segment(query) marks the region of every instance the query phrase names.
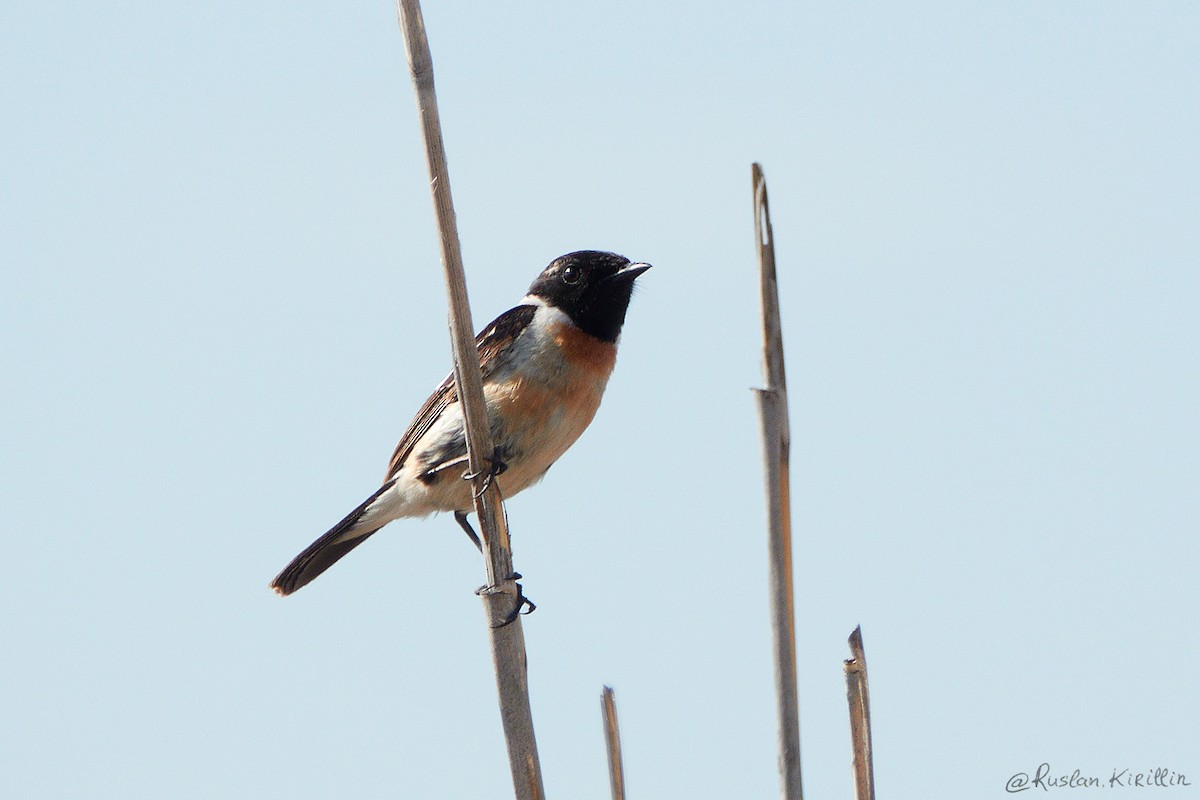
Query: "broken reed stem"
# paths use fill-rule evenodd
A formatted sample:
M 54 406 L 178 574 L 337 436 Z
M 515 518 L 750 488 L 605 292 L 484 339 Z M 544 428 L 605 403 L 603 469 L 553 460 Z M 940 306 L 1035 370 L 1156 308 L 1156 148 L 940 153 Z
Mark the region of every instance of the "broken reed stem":
M 875 795 L 870 720 L 870 706 L 867 668 L 860 627 L 855 628 L 848 640 L 852 657 L 844 662 L 851 729 L 856 796 L 857 800 L 874 800 Z
M 613 800 L 625 800 L 625 791 L 622 756 L 614 693 L 611 687 L 605 686 L 602 693 L 602 711 L 608 760 L 611 792 Z
M 525 648 L 520 618 L 501 627 L 519 603 L 502 500 L 495 481 L 485 482 L 493 450 L 484 402 L 482 383 L 453 204 L 434 85 L 432 60 L 418 0 L 398 0 L 397 8 L 421 122 L 450 309 L 450 329 L 454 355 L 454 374 L 465 420 L 470 472 L 475 475 L 475 507 L 486 551 L 487 586 L 480 592 L 488 619 L 501 716 L 517 800 L 540 800 L 544 794 L 529 701 Z
M 789 469 L 790 439 L 780 313 L 773 241 L 765 179 L 760 166 L 756 162 L 752 167 L 753 200 L 760 279 L 763 333 L 763 369 L 766 387 L 755 391 L 759 407 L 768 515 L 769 586 L 777 707 L 778 760 L 783 800 L 802 800 L 793 591 Z

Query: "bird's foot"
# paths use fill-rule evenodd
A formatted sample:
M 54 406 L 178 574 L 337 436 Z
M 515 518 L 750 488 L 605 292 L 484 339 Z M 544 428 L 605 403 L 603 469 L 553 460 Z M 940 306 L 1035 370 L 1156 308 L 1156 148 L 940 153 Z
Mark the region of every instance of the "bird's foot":
M 496 629 L 502 628 L 507 626 L 516 620 L 518 616 L 531 614 L 538 606 L 524 595 L 523 588 L 520 583 L 516 583 L 517 594 L 513 608 L 501 622 L 490 626 Z M 480 595 L 492 593 L 501 593 L 499 587 L 485 585 L 476 589 L 476 594 Z M 513 572 L 507 580 L 511 580 L 515 582 L 523 576 L 519 573 Z M 527 606 L 528 610 L 524 610 Z
M 507 470 L 508 464 L 502 459 L 500 448 L 496 447 L 490 459 L 487 468 L 476 472 L 466 471 L 462 476 L 463 480 L 472 482 L 482 475 L 484 480 L 481 486 L 473 495 L 474 499 L 481 497 L 490 487 L 495 479 Z

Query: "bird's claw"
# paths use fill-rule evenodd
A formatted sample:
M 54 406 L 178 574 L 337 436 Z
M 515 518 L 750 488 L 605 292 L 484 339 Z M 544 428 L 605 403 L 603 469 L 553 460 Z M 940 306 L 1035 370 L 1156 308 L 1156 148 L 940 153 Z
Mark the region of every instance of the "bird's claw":
M 462 476 L 463 480 L 471 482 L 482 475 L 484 480 L 480 488 L 473 495 L 473 499 L 479 499 L 490 487 L 495 478 L 504 473 L 509 465 L 501 458 L 499 448 L 497 448 L 489 460 L 489 464 L 486 469 L 474 472 L 465 471 Z
M 538 606 L 524 595 L 523 588 L 520 583 L 515 583 L 517 590 L 516 602 L 511 610 L 501 623 L 490 625 L 495 629 L 506 627 L 513 622 L 521 615 L 531 614 Z M 496 587 L 485 585 L 476 589 L 476 594 L 480 595 L 498 591 Z M 523 576 L 519 573 L 513 572 L 507 580 L 517 581 Z M 527 606 L 528 610 L 524 610 Z

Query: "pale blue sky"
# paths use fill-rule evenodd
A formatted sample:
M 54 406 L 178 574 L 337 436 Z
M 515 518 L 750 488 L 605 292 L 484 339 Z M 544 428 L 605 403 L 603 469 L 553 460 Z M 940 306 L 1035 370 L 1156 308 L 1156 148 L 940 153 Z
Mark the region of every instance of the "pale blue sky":
M 1164 767 L 1190 775 L 1190 789 L 1110 791 L 1110 796 L 1200 798 L 1198 567 L 1200 563 L 1200 7 L 1190 3 L 427 4 L 426 11 L 477 328 L 512 304 L 550 258 L 580 247 L 611 249 L 656 265 L 639 283 L 610 391 L 593 427 L 539 486 L 509 503 L 517 563 L 539 611 L 526 621 L 534 711 L 551 798 L 607 798 L 598 696 L 604 682 L 617 688 L 631 797 L 776 797 L 761 478 L 753 396 L 760 379 L 749 163 L 760 160 L 768 178 L 777 243 L 791 396 L 803 771 L 810 800 L 852 795 L 842 663 L 850 630 L 862 623 L 872 677 L 877 781 L 882 797 L 1002 798 L 1007 777 L 1043 763 L 1107 779 L 1113 769 Z M 479 600 L 482 564 L 449 517 L 396 523 L 298 595 L 280 600 L 266 586 L 288 559 L 376 488 L 396 437 L 449 365 L 444 299 L 414 106 L 393 8 L 387 3 L 16 4 L 0 8 L 0 214 L 3 504 L 9 546 L 0 587 L 0 795 L 25 798 L 504 797 L 510 787 Z

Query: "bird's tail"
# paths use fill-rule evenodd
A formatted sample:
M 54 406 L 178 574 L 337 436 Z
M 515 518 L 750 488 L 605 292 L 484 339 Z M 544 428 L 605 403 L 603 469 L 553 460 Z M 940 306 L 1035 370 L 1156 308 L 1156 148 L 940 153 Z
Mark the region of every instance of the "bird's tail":
M 395 481 L 388 481 L 381 488 L 327 532 L 321 536 L 291 561 L 270 583 L 270 587 L 279 594 L 285 596 L 290 594 L 309 583 L 387 523 L 391 519 L 369 519 L 378 515 L 367 514 L 371 506 L 382 494 L 392 487 Z

